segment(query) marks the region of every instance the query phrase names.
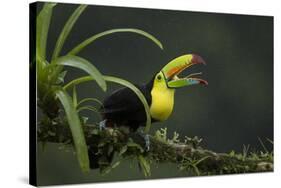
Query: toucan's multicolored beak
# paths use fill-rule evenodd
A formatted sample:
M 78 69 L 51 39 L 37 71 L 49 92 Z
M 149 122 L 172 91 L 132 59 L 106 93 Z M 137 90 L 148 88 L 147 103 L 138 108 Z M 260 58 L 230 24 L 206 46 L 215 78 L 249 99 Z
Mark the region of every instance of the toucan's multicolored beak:
M 178 76 L 182 71 L 191 66 L 197 64 L 206 64 L 204 60 L 199 56 L 194 54 L 189 54 L 187 55 L 183 55 L 174 59 L 167 64 L 161 71 L 164 75 L 166 80 L 166 83 L 169 88 L 178 88 L 190 85 L 199 84 L 208 85 L 208 82 L 202 79 L 193 77 L 193 76 L 201 74 L 202 73 L 197 73 L 191 74 L 183 78 L 179 78 Z

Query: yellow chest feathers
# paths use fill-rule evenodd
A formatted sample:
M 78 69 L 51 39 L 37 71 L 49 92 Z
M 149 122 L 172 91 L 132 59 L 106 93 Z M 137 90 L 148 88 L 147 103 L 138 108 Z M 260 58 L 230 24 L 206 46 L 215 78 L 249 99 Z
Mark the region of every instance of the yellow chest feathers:
M 166 87 L 153 87 L 152 92 L 151 90 L 152 100 L 150 110 L 151 117 L 159 121 L 163 121 L 167 119 L 171 114 L 173 109 L 174 103 L 174 94 L 175 90 L 173 89 L 169 89 Z

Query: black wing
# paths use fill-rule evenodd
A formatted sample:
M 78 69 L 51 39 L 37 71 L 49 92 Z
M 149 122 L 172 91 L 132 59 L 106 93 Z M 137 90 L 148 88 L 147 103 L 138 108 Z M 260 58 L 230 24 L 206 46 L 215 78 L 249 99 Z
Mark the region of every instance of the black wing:
M 102 112 L 104 119 L 108 119 L 116 122 L 117 123 L 124 123 L 129 122 L 142 123 L 146 121 L 146 117 L 144 108 L 142 103 L 136 94 L 130 89 L 126 87 L 119 89 L 114 92 L 108 97 L 104 100 L 103 104 L 103 108 Z M 150 95 L 151 88 L 149 88 L 145 85 L 139 86 L 140 85 L 135 85 L 144 95 L 149 105 L 151 104 L 151 93 Z

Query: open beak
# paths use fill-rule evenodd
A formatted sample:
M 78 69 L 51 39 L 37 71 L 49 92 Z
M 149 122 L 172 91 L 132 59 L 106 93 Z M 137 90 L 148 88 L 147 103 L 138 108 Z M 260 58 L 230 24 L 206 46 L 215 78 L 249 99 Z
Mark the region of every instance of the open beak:
M 202 74 L 200 73 L 194 73 L 187 76 L 183 78 L 179 78 L 179 74 L 184 70 L 189 67 L 196 64 L 206 64 L 204 60 L 199 56 L 194 54 L 186 54 L 188 55 L 183 55 L 174 59 L 167 64 L 161 71 L 164 75 L 166 80 L 166 83 L 169 88 L 178 88 L 191 85 L 199 84 L 208 85 L 208 82 L 202 79 L 194 77 L 194 76 Z

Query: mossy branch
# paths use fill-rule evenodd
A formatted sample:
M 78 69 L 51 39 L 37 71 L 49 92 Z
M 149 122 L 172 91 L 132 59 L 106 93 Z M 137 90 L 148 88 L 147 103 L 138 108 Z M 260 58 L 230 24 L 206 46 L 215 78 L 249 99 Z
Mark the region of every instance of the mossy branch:
M 153 162 L 159 163 L 168 162 L 177 164 L 179 170 L 184 170 L 188 171 L 190 175 L 205 175 L 222 174 L 239 173 L 260 172 L 273 171 L 273 153 L 265 152 L 248 152 L 248 147 L 244 152 L 240 154 L 233 151 L 229 153 L 218 153 L 199 147 L 201 140 L 196 137 L 192 138 L 186 137 L 183 143 L 179 140 L 179 136 L 176 132 L 171 140 L 167 138 L 167 130 L 165 129 L 158 130 L 154 135 L 150 135 L 150 151 L 144 151 L 144 141 L 139 133 L 128 133 L 123 129 L 107 129 L 100 131 L 97 125 L 84 125 L 84 131 L 88 148 L 96 148 L 99 158 L 97 162 L 101 171 L 104 172 L 109 172 L 113 167 L 115 168 L 121 161 L 111 165 L 111 160 L 106 160 L 110 156 L 117 153 L 119 157 L 126 159 L 131 158 L 137 159 L 146 176 L 150 176 L 150 164 Z M 63 143 L 68 145 L 72 145 L 72 137 L 66 121 L 60 121 L 45 119 L 39 124 L 38 131 L 38 140 L 41 142 L 46 142 Z

